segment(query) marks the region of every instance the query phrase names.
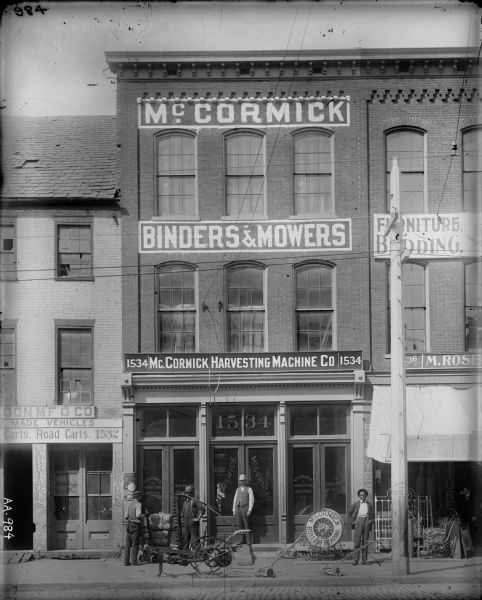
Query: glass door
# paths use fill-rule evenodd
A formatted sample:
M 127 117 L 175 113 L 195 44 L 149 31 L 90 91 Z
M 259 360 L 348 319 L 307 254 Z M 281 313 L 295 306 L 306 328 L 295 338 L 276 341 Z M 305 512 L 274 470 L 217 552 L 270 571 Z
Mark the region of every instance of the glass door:
M 52 482 L 51 523 L 51 548 L 56 549 L 106 549 L 112 546 L 112 445 L 79 448 L 58 446 L 51 449 Z
M 313 512 L 322 508 L 331 509 L 339 513 L 342 521 L 346 524 L 349 499 L 348 490 L 348 444 L 323 443 L 292 444 L 290 451 L 290 471 L 288 493 L 288 513 L 290 517 L 290 539 L 295 539 L 303 532 L 307 518 Z M 347 527 L 344 528 L 344 539 L 349 539 Z
M 138 473 L 140 474 L 139 483 L 142 494 L 142 502 L 145 510 L 150 514 L 158 512 L 172 513 L 176 516 L 182 500 L 177 494 L 184 491 L 186 485 L 194 485 L 197 493 L 198 489 L 197 473 L 195 466 L 197 462 L 197 448 L 164 445 L 152 447 L 141 447 L 139 452 Z
M 255 501 L 253 512 L 251 518 L 251 525 L 253 532 L 253 543 L 273 542 L 278 540 L 277 516 L 276 511 L 277 504 L 274 498 L 274 490 L 277 489 L 276 479 L 275 446 L 269 445 L 259 445 L 241 444 L 236 446 L 212 447 L 211 460 L 210 493 L 210 503 L 216 510 L 218 514 L 210 515 L 210 532 L 214 535 L 222 537 L 230 535 L 236 527 L 236 523 L 232 513 L 233 502 L 240 474 L 245 473 L 248 479 L 248 484 L 252 487 Z

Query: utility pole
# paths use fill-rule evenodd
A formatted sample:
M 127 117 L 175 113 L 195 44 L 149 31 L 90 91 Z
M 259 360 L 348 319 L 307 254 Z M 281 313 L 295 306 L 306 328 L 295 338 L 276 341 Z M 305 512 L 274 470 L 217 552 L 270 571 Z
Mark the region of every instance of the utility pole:
M 391 510 L 392 532 L 392 575 L 409 574 L 408 545 L 408 490 L 406 418 L 405 371 L 405 343 L 402 294 L 403 223 L 400 212 L 400 174 L 397 157 L 393 161 L 390 177 L 391 207 L 391 218 L 385 235 L 390 234 L 390 295 L 391 317 L 391 486 L 392 506 Z

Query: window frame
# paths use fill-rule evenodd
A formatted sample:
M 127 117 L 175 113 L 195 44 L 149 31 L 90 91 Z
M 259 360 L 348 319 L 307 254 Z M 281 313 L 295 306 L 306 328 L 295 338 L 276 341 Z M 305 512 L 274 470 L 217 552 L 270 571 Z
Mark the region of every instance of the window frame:
M 407 349 L 407 343 L 405 311 L 407 310 L 407 306 L 403 302 L 404 348 L 405 354 L 420 354 L 430 352 L 430 315 L 429 292 L 429 264 L 421 261 L 412 260 L 402 263 L 402 297 L 403 299 L 404 287 L 403 267 L 409 265 L 415 265 L 423 269 L 424 283 L 425 320 L 424 327 L 424 348 L 419 350 Z M 390 284 L 390 264 L 387 262 L 386 275 L 387 308 L 386 312 L 387 324 L 387 339 L 386 343 L 387 351 L 387 355 L 391 356 L 391 319 Z M 422 308 L 420 307 L 408 306 L 409 309 Z M 412 329 L 409 331 L 416 331 Z
M 336 295 L 336 265 L 325 261 L 315 261 L 306 261 L 293 265 L 294 278 L 293 295 L 294 319 L 294 350 L 298 352 L 307 351 L 334 351 L 337 347 L 337 342 Z M 303 309 L 298 308 L 298 275 L 300 272 L 316 268 L 325 269 L 330 272 L 331 280 L 331 309 L 313 309 L 309 308 Z M 331 322 L 331 337 L 332 341 L 331 348 L 326 348 L 319 350 L 300 350 L 298 342 L 298 315 L 304 312 L 306 313 L 311 312 L 324 313 L 331 312 L 332 317 Z
M 408 132 L 422 136 L 423 148 L 423 205 L 420 211 L 406 210 L 402 196 L 402 177 L 404 173 L 419 173 L 419 171 L 404 171 L 400 168 L 400 209 L 403 214 L 419 214 L 428 212 L 428 158 L 427 154 L 428 142 L 428 138 L 427 131 L 421 128 L 407 125 L 408 126 L 399 126 L 389 129 L 384 132 L 384 158 L 385 180 L 384 184 L 385 194 L 385 203 L 387 212 L 391 212 L 389 188 L 389 183 L 390 171 L 388 169 L 389 164 L 388 155 L 388 139 L 390 135 L 398 133 Z M 401 166 L 399 157 L 399 167 Z
M 171 350 L 163 350 L 161 342 L 161 313 L 171 313 L 178 312 L 194 314 L 194 345 L 193 353 L 199 351 L 199 313 L 198 309 L 199 301 L 199 289 L 198 280 L 199 272 L 197 266 L 191 263 L 175 261 L 160 264 L 155 267 L 155 274 L 156 278 L 155 287 L 155 308 L 156 314 L 155 318 L 156 328 L 156 346 L 157 352 L 170 354 L 181 353 L 191 353 L 190 351 L 184 350 L 179 351 Z M 182 271 L 187 271 L 193 273 L 193 309 L 167 310 L 160 310 L 160 285 L 159 276 L 162 271 L 171 272 L 177 268 Z
M 3 240 L 9 238 L 1 236 L 2 244 L 0 244 L 0 281 L 14 281 L 18 279 L 17 268 L 17 224 L 15 220 L 10 220 L 6 219 L 0 223 L 1 229 L 12 228 L 12 250 L 4 250 L 3 247 Z M 10 256 L 11 254 L 13 257 L 12 265 L 15 267 L 10 271 L 4 269 L 4 257 Z
M 56 323 L 55 337 L 56 341 L 56 404 L 62 406 L 90 406 L 95 404 L 95 388 L 94 384 L 95 370 L 94 372 L 95 365 L 94 360 L 95 350 L 94 321 L 77 322 L 58 320 Z M 63 370 L 62 366 L 61 345 L 61 333 L 65 331 L 88 331 L 90 335 L 90 398 L 88 403 L 81 403 L 63 402 L 63 396 L 62 385 L 63 380 L 61 376 Z
M 478 284 L 479 290 L 482 279 L 482 260 L 475 260 L 464 263 L 464 345 L 464 352 L 479 352 L 482 348 L 482 304 L 467 304 L 467 282 L 467 270 L 472 267 L 476 269 L 476 279 L 470 283 L 477 290 L 477 282 Z M 476 319 L 476 332 L 475 347 L 469 348 L 468 323 L 467 312 L 469 308 L 476 309 L 480 316 L 480 321 Z
M 224 219 L 262 219 L 267 217 L 267 184 L 266 139 L 266 135 L 263 131 L 246 128 L 227 131 L 223 137 L 223 174 L 224 204 Z M 259 212 L 243 212 L 237 211 L 233 214 L 229 213 L 228 196 L 228 179 L 237 177 L 228 173 L 228 142 L 237 137 L 246 136 L 246 134 L 261 140 L 262 157 L 263 161 L 262 166 L 263 174 L 254 176 L 260 179 L 261 183 L 261 192 L 258 196 L 263 203 Z M 250 181 L 253 176 L 251 173 L 249 176 L 237 176 L 238 177 L 249 177 Z
M 94 247 L 93 224 L 93 220 L 85 221 L 69 221 L 59 220 L 55 222 L 55 275 L 54 279 L 57 281 L 94 281 Z M 60 274 L 61 264 L 60 256 L 62 253 L 59 248 L 60 236 L 60 231 L 61 227 L 89 229 L 89 240 L 91 261 L 90 264 L 90 275 L 82 276 L 78 275 L 74 276 L 62 275 Z M 69 254 L 77 254 L 73 252 Z
M 479 194 L 479 203 L 475 206 L 468 206 L 468 202 L 466 202 L 466 198 L 465 177 L 466 173 L 479 173 L 479 181 L 482 186 L 482 168 L 475 170 L 465 170 L 465 136 L 474 133 L 478 136 L 480 144 L 479 149 L 480 153 L 478 162 L 479 166 L 482 160 L 482 125 L 465 128 L 461 133 L 462 141 L 462 202 L 463 210 L 467 212 L 474 213 L 481 212 L 482 208 Z M 482 188 L 481 190 L 480 189 L 482 195 Z
M 5 356 L 3 351 L 7 342 L 4 338 L 5 333 L 8 333 L 12 335 L 12 339 L 11 343 L 13 347 L 13 366 L 5 366 L 0 363 L 1 382 L 0 391 L 0 406 L 9 406 L 16 405 L 17 399 L 17 359 L 18 355 L 17 350 L 17 339 L 16 330 L 17 320 L 7 320 L 2 323 L 2 327 L 0 329 L 0 342 L 1 350 L 0 355 L 1 357 Z M 11 388 L 11 401 L 7 401 L 4 395 L 5 389 L 5 379 L 7 380 L 8 384 Z
M 292 172 L 292 206 L 293 216 L 298 218 L 321 217 L 327 217 L 335 215 L 335 174 L 334 145 L 335 137 L 334 132 L 328 130 L 322 129 L 305 128 L 294 131 L 291 136 L 291 150 Z M 296 187 L 295 182 L 296 174 L 296 159 L 295 144 L 296 138 L 301 138 L 309 135 L 316 135 L 328 138 L 330 149 L 330 171 L 329 175 L 330 179 L 330 207 L 328 212 L 319 211 L 311 212 L 308 211 L 304 212 L 298 210 L 296 204 Z M 321 177 L 325 174 L 321 171 L 316 173 L 317 177 Z M 298 173 L 299 176 L 307 173 Z
M 153 140 L 154 147 L 153 151 L 154 161 L 154 167 L 153 171 L 154 177 L 154 193 L 153 220 L 173 221 L 184 220 L 199 219 L 198 192 L 198 179 L 199 175 L 198 160 L 198 134 L 190 130 L 169 129 L 154 135 Z M 184 213 L 176 213 L 172 212 L 163 214 L 160 209 L 160 188 L 159 183 L 162 176 L 159 173 L 159 145 L 161 140 L 170 138 L 181 137 L 190 140 L 192 144 L 193 166 L 193 171 L 191 175 L 181 175 L 186 178 L 191 177 L 193 181 L 193 186 L 192 211 Z M 172 173 L 163 177 L 173 177 Z
M 239 262 L 231 263 L 225 267 L 225 345 L 227 352 L 241 353 L 242 352 L 264 352 L 268 348 L 267 315 L 267 266 L 256 261 L 243 261 Z M 262 271 L 262 283 L 263 305 L 262 309 L 252 309 L 242 310 L 242 308 L 236 309 L 230 309 L 229 296 L 230 289 L 229 280 L 229 274 L 234 271 L 242 269 L 256 269 Z M 230 315 L 234 313 L 241 313 L 243 312 L 253 312 L 262 313 L 263 331 L 263 347 L 259 350 L 237 350 L 231 349 L 230 336 Z

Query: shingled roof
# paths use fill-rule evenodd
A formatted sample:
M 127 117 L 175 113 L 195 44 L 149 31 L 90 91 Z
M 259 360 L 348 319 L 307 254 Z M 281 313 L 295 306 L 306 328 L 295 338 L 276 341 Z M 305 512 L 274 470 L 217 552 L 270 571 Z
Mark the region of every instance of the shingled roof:
M 116 178 L 116 118 L 112 116 L 52 116 L 48 117 L 3 117 L 2 122 L 2 163 L 3 183 L 1 195 L 3 199 L 54 199 L 113 200 L 116 196 L 117 183 Z

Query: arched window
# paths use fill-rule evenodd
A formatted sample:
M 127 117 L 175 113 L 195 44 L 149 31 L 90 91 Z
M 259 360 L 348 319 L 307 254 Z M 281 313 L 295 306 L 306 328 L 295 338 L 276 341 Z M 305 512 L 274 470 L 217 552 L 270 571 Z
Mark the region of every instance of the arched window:
M 321 265 L 307 265 L 296 268 L 296 350 L 301 351 L 328 350 L 333 349 L 333 322 L 334 318 L 333 285 L 333 277 L 334 271 L 332 267 Z
M 390 175 L 392 168 L 392 158 L 397 157 L 400 171 L 400 203 L 401 211 L 405 213 L 419 213 L 425 211 L 425 179 L 426 165 L 425 136 L 422 132 L 411 129 L 397 129 L 386 134 L 386 160 L 387 190 L 387 209 L 390 210 Z
M 298 215 L 308 214 L 323 215 L 333 214 L 333 181 L 332 172 L 333 168 L 332 147 L 333 136 L 320 132 L 306 131 L 297 133 L 293 137 L 293 148 L 294 206 L 294 212 Z
M 196 215 L 195 194 L 195 137 L 188 133 L 178 133 L 174 134 L 164 134 L 157 139 L 157 198 L 156 215 L 161 216 L 191 216 Z
M 482 168 L 481 164 L 482 154 L 482 128 L 473 128 L 463 132 L 463 198 L 464 210 L 472 212 L 481 212 L 482 183 Z
M 227 346 L 229 351 L 236 352 L 264 352 L 265 338 L 264 270 L 261 266 L 245 265 L 230 267 L 227 272 L 228 303 L 227 310 Z
M 478 261 L 465 265 L 465 349 L 468 351 L 480 350 L 482 347 L 482 262 Z
M 243 215 L 251 217 L 257 217 L 265 215 L 264 189 L 265 159 L 264 138 L 260 134 L 251 132 L 242 132 L 228 134 L 225 139 L 226 198 L 226 214 L 235 217 Z
M 158 348 L 160 352 L 195 352 L 196 345 L 195 272 L 194 268 L 187 265 L 175 264 L 159 268 L 157 274 L 158 283 L 157 290 L 158 301 L 157 305 L 158 315 Z

